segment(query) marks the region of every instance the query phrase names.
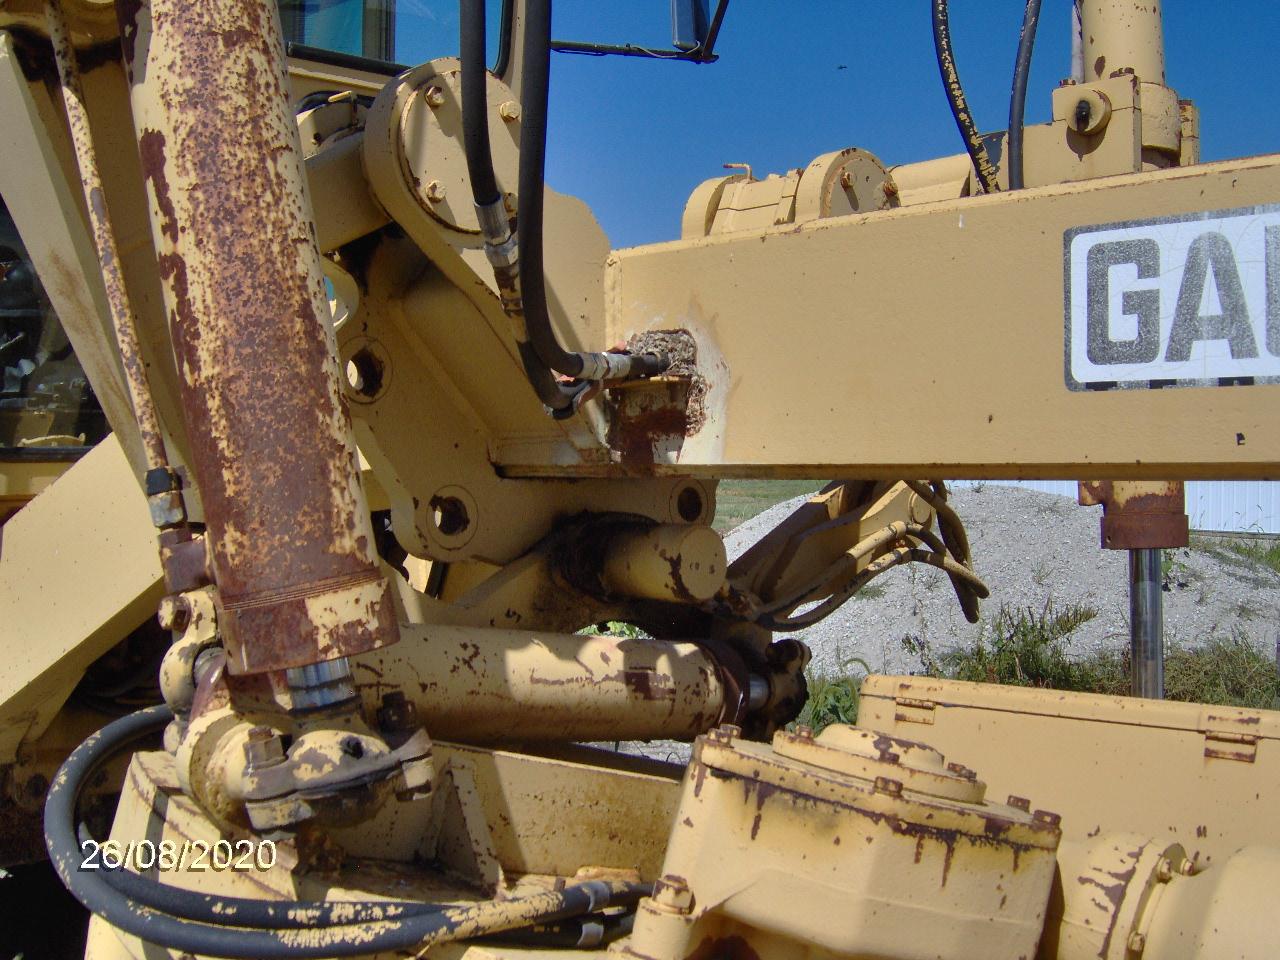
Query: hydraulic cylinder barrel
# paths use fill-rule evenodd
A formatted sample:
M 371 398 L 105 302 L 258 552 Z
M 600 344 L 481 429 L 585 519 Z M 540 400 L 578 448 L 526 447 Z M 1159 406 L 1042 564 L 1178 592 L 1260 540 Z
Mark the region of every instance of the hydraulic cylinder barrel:
M 359 653 L 396 640 L 397 624 L 388 585 L 379 572 L 349 419 L 341 398 L 336 351 L 296 121 L 289 111 L 282 31 L 274 0 L 154 0 L 118 4 L 137 137 L 192 457 L 219 597 L 219 621 L 233 674 L 293 668 Z

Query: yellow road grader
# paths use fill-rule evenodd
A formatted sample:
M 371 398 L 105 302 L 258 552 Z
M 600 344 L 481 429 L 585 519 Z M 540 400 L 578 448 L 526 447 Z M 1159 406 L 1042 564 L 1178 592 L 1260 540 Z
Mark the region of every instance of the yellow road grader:
M 675 241 L 613 251 L 587 207 L 545 186 L 551 0 L 461 1 L 456 56 L 407 67 L 390 62 L 388 5 L 364 3 L 356 54 L 306 45 L 308 19 L 326 6 L 259 0 L 0 0 L 0 323 L 0 863 L 45 859 L 87 912 L 90 959 L 385 957 L 664 960 L 1173 960 L 1274 957 L 1280 866 L 1280 718 L 1272 712 L 887 676 L 866 679 L 856 725 L 798 726 L 809 651 L 793 635 L 904 564 L 932 566 L 972 621 L 986 592 L 943 478 L 1072 477 L 1104 512 L 1103 545 L 1133 551 L 1136 633 L 1142 633 L 1154 551 L 1186 541 L 1180 480 L 1275 477 L 1280 446 L 1280 156 L 1199 164 L 1197 109 L 1166 84 L 1158 0 L 1081 0 L 1076 75 L 1053 90 L 1050 123 L 1022 122 L 1039 2 L 1028 2 L 1008 131 L 978 133 L 951 52 L 946 0 L 932 0 L 939 69 L 966 151 L 889 169 L 869 150 L 837 144 L 803 168 L 761 178 L 737 169 L 696 188 Z M 721 478 L 824 477 L 831 482 L 732 564 L 712 523 Z M 583 45 L 590 52 L 710 61 L 727 5 L 675 0 L 671 51 Z M 685 765 L 601 749 L 593 743 L 692 740 Z M 1137 692 L 1158 688 L 1159 651 L 1135 659 Z M 638 625 L 636 638 L 586 632 L 604 620 Z M 1019 362 L 990 369 L 991 344 Z

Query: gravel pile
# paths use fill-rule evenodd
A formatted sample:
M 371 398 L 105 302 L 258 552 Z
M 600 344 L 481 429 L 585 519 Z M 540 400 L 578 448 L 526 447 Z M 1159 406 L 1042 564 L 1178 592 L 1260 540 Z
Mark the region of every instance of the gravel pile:
M 1097 612 L 1066 639 L 1069 652 L 1081 654 L 1128 643 L 1127 555 L 1121 551 L 1103 551 L 1099 545 L 1100 508 L 1083 508 L 1067 497 L 1015 487 L 977 484 L 952 490 L 951 500 L 968 531 L 975 569 L 991 589 L 991 597 L 982 604 L 982 622 L 973 626 L 965 620 L 945 574 L 919 563 L 889 570 L 827 619 L 797 634 L 813 651 L 813 668 L 820 673 L 862 672 L 854 657 L 876 672 L 907 673 L 922 669 L 918 658 L 903 647 L 904 636 L 922 640 L 936 651 L 977 640 L 1000 608 L 1041 610 L 1049 601 L 1060 608 L 1077 603 Z M 1242 633 L 1265 650 L 1275 650 L 1280 640 L 1280 574 L 1239 557 L 1210 540 L 1210 548 L 1173 551 L 1163 594 L 1166 642 L 1194 645 L 1210 637 Z M 737 557 L 807 499 L 803 497 L 777 505 L 737 527 L 725 537 L 730 559 Z

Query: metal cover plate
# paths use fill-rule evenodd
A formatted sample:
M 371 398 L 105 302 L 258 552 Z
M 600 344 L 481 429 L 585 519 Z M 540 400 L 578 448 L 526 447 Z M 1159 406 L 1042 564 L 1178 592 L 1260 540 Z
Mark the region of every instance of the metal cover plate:
M 1071 390 L 1247 385 L 1280 382 L 1280 206 L 1268 205 L 1073 228 L 1064 233 L 1065 325 L 1065 376 Z

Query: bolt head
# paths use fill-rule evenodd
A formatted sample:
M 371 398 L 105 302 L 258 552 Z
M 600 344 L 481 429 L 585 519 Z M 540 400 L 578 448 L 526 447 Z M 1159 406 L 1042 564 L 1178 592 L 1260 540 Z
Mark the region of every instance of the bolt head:
M 1127 945 L 1128 950 L 1133 953 L 1140 953 L 1144 951 L 1146 943 L 1146 936 L 1137 930 L 1131 932 L 1128 938 Z
M 268 726 L 254 726 L 249 732 L 243 748 L 247 765 L 251 771 L 273 766 L 284 761 L 285 755 L 282 739 Z
M 1025 812 L 1030 812 L 1030 800 L 1025 798 L 1014 795 L 1009 795 L 1007 799 L 1007 805 Z
M 668 873 L 655 883 L 652 899 L 655 904 L 668 911 L 683 914 L 688 913 L 692 909 L 693 897 L 692 892 L 683 878 Z
M 438 85 L 433 84 L 427 88 L 424 94 L 424 98 L 427 104 L 434 109 L 443 105 L 445 101 L 445 94 L 443 88 Z
M 795 733 L 799 738 L 808 740 L 814 738 L 814 732 L 811 726 L 801 724 L 797 726 Z
M 504 102 L 498 107 L 500 118 L 507 122 L 513 122 L 519 119 L 521 115 L 521 106 L 517 101 L 509 100 Z
M 443 201 L 446 195 L 446 190 L 443 184 L 438 180 L 432 180 L 427 185 L 425 189 L 425 195 L 429 202 L 438 203 Z

